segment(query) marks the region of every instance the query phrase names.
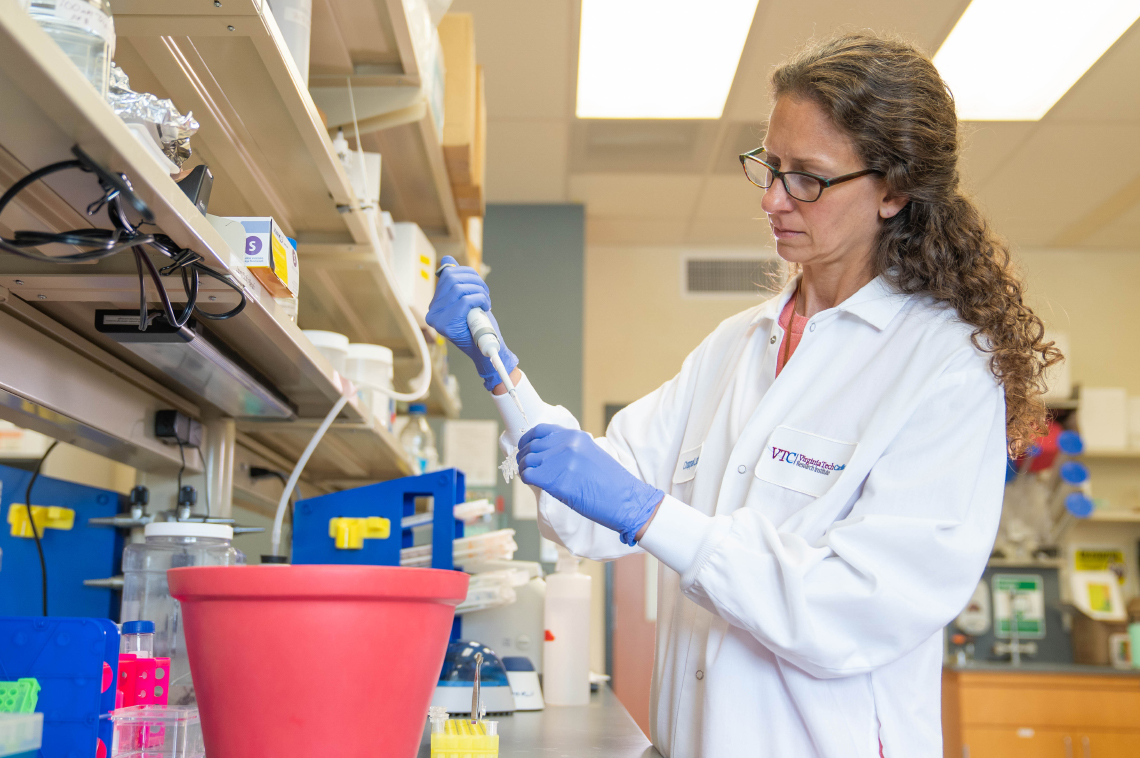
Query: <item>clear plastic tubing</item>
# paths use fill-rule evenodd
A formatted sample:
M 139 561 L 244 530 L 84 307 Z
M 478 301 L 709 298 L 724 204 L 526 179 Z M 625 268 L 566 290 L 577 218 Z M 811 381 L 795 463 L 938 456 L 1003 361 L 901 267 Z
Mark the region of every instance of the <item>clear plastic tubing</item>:
M 154 658 L 154 637 L 155 625 L 153 621 L 145 620 L 123 622 L 120 649 L 120 654 L 133 654 L 138 658 Z
M 87 79 L 94 85 L 100 96 L 105 98 L 107 94 L 111 62 L 114 55 L 115 33 L 109 0 L 32 0 L 29 9 L 30 15 L 60 47 L 65 55 L 74 62 Z

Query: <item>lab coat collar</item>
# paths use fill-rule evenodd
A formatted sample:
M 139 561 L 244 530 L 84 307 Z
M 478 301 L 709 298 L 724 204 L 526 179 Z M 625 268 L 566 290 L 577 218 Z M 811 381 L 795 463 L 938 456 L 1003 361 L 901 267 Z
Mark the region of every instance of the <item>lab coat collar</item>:
M 884 329 L 909 300 L 911 295 L 895 292 L 882 276 L 878 276 L 846 300 L 832 310 L 839 312 L 848 312 L 880 330 Z M 754 325 L 766 320 L 775 321 L 794 293 L 802 275 L 798 275 L 789 281 L 778 295 L 760 306 L 751 323 Z

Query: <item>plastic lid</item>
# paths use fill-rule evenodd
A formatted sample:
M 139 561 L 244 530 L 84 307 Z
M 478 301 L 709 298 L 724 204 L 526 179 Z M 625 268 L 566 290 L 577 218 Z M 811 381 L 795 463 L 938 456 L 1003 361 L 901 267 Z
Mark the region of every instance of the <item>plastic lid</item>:
M 342 334 L 330 331 L 316 330 L 302 330 L 302 333 L 316 346 L 330 348 L 341 350 L 347 350 L 350 342 L 348 337 Z
M 425 404 L 417 403 L 409 405 L 409 414 L 422 414 L 426 415 L 427 409 Z
M 233 536 L 233 527 L 225 524 L 213 524 L 193 521 L 179 522 L 165 521 L 167 522 L 152 522 L 144 527 L 144 537 L 193 537 L 232 540 Z
M 363 343 L 353 343 L 348 345 L 347 350 L 348 359 L 353 359 L 374 360 L 383 362 L 390 365 L 393 364 L 393 351 L 389 348 L 379 345 Z
M 1066 461 L 1060 468 L 1059 472 L 1062 480 L 1071 485 L 1078 485 L 1083 483 L 1089 479 L 1089 474 L 1088 470 L 1082 463 L 1075 461 Z
M 145 620 L 137 620 L 135 621 L 127 621 L 122 624 L 122 634 L 153 634 L 155 631 L 155 625 L 153 621 Z
M 1083 442 L 1078 432 L 1067 430 L 1059 434 L 1057 440 L 1058 448 L 1063 452 L 1069 455 L 1078 455 L 1082 453 L 1084 448 Z
M 1065 499 L 1065 507 L 1072 515 L 1078 518 L 1087 518 L 1091 515 L 1095 508 L 1095 503 L 1081 492 L 1075 492 L 1069 494 Z
M 501 659 L 501 661 L 508 672 L 517 671 L 535 671 L 535 668 L 530 659 L 524 656 L 509 656 Z

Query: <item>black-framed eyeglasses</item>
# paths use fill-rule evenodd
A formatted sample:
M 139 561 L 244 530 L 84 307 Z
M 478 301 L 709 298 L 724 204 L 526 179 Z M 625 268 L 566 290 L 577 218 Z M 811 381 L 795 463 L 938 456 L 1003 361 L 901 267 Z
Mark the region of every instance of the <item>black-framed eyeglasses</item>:
M 794 199 L 804 202 L 816 202 L 826 188 L 870 174 L 883 174 L 878 169 L 866 169 L 836 177 L 828 178 L 806 172 L 796 171 L 782 172 L 761 158 L 767 152 L 763 146 L 738 156 L 748 181 L 761 188 L 766 189 L 770 188 L 776 179 L 780 179 L 788 195 Z

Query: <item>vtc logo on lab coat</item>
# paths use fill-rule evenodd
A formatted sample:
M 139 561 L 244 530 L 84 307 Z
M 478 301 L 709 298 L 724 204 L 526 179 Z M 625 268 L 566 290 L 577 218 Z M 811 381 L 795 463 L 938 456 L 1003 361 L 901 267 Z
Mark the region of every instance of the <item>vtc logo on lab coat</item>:
M 773 446 L 770 451 L 773 459 L 810 470 L 828 477 L 832 471 L 841 471 L 846 468 L 846 464 L 837 464 L 812 458 L 802 454 L 779 448 Z
M 857 443 L 847 443 L 781 425 L 774 430 L 757 465 L 755 474 L 758 479 L 815 497 L 823 496 L 838 477 L 831 474 L 844 471 L 855 450 Z

